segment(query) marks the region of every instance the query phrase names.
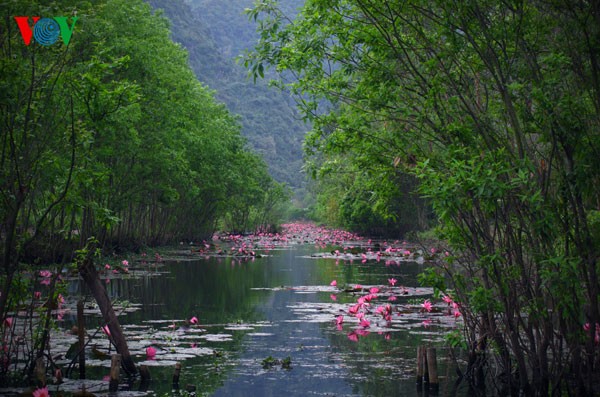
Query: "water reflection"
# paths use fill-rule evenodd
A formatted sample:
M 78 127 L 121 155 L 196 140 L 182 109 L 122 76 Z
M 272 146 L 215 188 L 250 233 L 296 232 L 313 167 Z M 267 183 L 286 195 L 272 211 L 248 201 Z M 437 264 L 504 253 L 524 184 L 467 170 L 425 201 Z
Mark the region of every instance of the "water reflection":
M 399 266 L 385 266 L 382 262 L 354 263 L 309 257 L 316 249 L 312 246 L 299 246 L 294 248 L 271 251 L 270 256 L 242 263 L 230 258 L 214 258 L 175 262 L 166 261 L 163 267 L 156 269 L 164 274 L 139 278 L 113 279 L 106 285 L 111 298 L 143 304 L 141 310 L 120 317 L 124 325 L 147 324 L 160 320 L 179 324 L 195 315 L 209 335 L 231 335 L 224 340 L 203 340 L 201 345 L 214 350 L 214 354 L 185 360 L 180 383 L 194 385 L 201 395 L 227 396 L 320 395 L 353 396 L 406 396 L 417 395 L 414 378 L 416 347 L 423 343 L 439 343 L 439 333 L 417 332 L 413 327 L 387 335 L 374 332 L 355 343 L 346 336 L 353 326 L 345 326 L 343 331 L 336 330 L 333 315 L 330 322 L 300 320 L 294 308 L 304 305 L 331 303 L 330 292 L 316 290 L 300 291 L 289 288 L 296 286 L 328 286 L 331 280 L 336 279 L 339 287 L 346 284 L 381 285 L 394 276 L 402 285 L 416 286 L 416 276 L 424 266 L 416 263 L 404 263 Z M 172 367 L 153 367 L 151 371 L 153 378 L 150 389 L 159 396 L 171 392 Z M 263 368 L 262 361 L 269 356 L 279 360 L 291 357 L 291 370 L 280 367 Z M 339 293 L 336 303 L 352 302 L 352 296 Z M 439 369 L 443 376 L 446 367 Z

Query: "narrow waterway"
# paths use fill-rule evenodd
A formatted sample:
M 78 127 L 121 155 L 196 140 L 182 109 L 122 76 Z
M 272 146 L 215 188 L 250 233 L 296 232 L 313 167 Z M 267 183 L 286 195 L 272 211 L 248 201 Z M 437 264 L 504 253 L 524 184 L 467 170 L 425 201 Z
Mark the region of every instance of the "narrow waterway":
M 319 250 L 313 245 L 295 245 L 269 251 L 267 256 L 244 261 L 230 257 L 206 257 L 166 260 L 143 276 L 107 279 L 107 289 L 112 299 L 138 309 L 119 316 L 130 341 L 130 348 L 138 361 L 149 366 L 153 381 L 140 390 L 160 396 L 173 392 L 172 378 L 174 363 L 181 362 L 182 370 L 178 387 L 182 390 L 194 390 L 197 395 L 220 396 L 401 396 L 425 395 L 417 391 L 415 383 L 416 351 L 419 344 L 441 347 L 449 325 L 436 326 L 436 320 L 430 325 L 418 310 L 402 310 L 420 305 L 429 296 L 430 289 L 417 289 L 416 277 L 426 264 L 408 261 L 392 265 L 379 261 L 346 261 L 311 256 Z M 358 298 L 348 287 L 386 285 L 389 279 L 397 279 L 397 288 L 407 287 L 411 292 L 393 302 L 396 314 L 390 326 L 372 321 L 371 327 L 359 327 L 356 319 L 347 316 L 348 309 Z M 445 349 L 438 352 L 441 383 L 439 395 L 455 395 L 452 385 L 456 379 L 447 363 Z M 88 378 L 102 379 L 108 372 L 109 361 L 89 358 Z M 99 333 L 97 349 L 108 349 L 108 341 Z M 129 392 L 139 392 L 141 386 L 136 383 L 120 387 Z M 146 360 L 145 350 L 149 345 L 156 349 L 156 356 Z M 72 287 L 72 294 L 86 293 L 84 288 L 76 282 Z M 196 316 L 199 324 L 186 324 L 186 320 Z M 344 323 L 336 325 L 337 315 L 345 316 Z M 96 317 L 87 320 L 91 327 L 100 320 Z M 66 316 L 63 325 L 67 328 L 72 317 Z M 337 287 L 329 285 L 336 279 Z

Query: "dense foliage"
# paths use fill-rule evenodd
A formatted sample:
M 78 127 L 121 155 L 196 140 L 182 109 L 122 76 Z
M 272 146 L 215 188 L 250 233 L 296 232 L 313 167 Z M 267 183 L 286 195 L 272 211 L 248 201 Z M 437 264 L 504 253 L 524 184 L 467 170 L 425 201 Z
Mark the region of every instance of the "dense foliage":
M 296 82 L 278 81 L 297 95 L 299 105 L 315 126 L 307 141 L 316 175 L 326 174 L 320 185 L 322 203 L 343 213 L 351 210 L 349 219 L 394 214 L 401 202 L 398 194 L 417 184 L 417 191 L 430 202 L 439 220 L 439 233 L 452 249 L 447 264 L 428 274 L 425 280 L 441 289 L 452 289 L 462 303 L 466 322 L 465 334 L 472 352 L 472 374 L 482 374 L 490 355 L 496 358 L 501 393 L 560 394 L 569 389 L 588 396 L 597 385 L 600 365 L 600 286 L 598 257 L 600 253 L 600 162 L 600 54 L 600 10 L 595 2 L 487 1 L 308 0 L 299 16 L 290 22 L 274 1 L 258 1 L 249 15 L 257 21 L 261 41 L 245 61 L 252 72 L 259 76 L 270 64 L 283 74 L 294 73 Z
M 276 221 L 278 205 L 287 200 L 289 192 L 269 176 L 266 165 L 260 157 L 247 149 L 237 118 L 215 99 L 212 91 L 198 81 L 188 65 L 187 53 L 171 40 L 167 19 L 152 13 L 150 6 L 140 0 L 72 1 L 41 2 L 31 1 L 3 1 L 1 10 L 0 51 L 0 255 L 2 291 L 0 295 L 0 318 L 19 304 L 21 297 L 12 280 L 21 264 L 42 261 L 71 262 L 76 249 L 83 247 L 89 238 L 95 237 L 106 251 L 189 240 L 197 241 L 210 236 L 217 227 L 229 226 L 239 232 L 264 228 Z M 26 46 L 13 16 L 67 16 L 68 24 L 75 29 L 67 46 L 62 40 L 45 47 L 34 40 Z

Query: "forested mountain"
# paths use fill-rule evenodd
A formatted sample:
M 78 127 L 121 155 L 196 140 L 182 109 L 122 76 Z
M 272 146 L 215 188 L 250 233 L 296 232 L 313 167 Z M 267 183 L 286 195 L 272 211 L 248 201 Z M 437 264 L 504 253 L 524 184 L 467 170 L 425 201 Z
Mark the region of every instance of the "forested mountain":
M 225 103 L 231 112 L 240 116 L 243 135 L 247 137 L 250 145 L 258 153 L 263 156 L 269 167 L 271 175 L 278 181 L 287 183 L 296 189 L 303 185 L 304 176 L 300 172 L 302 161 L 302 141 L 306 127 L 297 114 L 289 96 L 277 90 L 268 87 L 264 81 L 248 79 L 246 70 L 234 60 L 245 50 L 252 47 L 256 37 L 255 27 L 244 13 L 244 9 L 252 6 L 253 0 L 233 0 L 229 1 L 197 0 L 186 2 L 182 0 L 147 0 L 154 8 L 163 10 L 165 15 L 171 22 L 172 39 L 180 43 L 188 50 L 190 65 L 200 81 L 216 91 L 215 95 L 217 99 Z M 285 9 L 292 12 L 304 1 L 291 0 L 284 2 Z

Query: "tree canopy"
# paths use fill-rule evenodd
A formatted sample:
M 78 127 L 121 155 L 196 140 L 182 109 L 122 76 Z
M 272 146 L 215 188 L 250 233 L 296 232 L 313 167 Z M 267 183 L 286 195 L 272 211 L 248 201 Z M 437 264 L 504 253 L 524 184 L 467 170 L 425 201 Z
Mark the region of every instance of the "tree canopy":
M 216 229 L 231 224 L 242 231 L 268 227 L 276 221 L 277 205 L 289 197 L 286 189 L 272 179 L 262 158 L 248 149 L 237 117 L 214 98 L 214 92 L 198 81 L 189 66 L 186 50 L 171 40 L 168 21 L 142 0 L 64 1 L 3 1 L 0 37 L 0 249 L 3 287 L 0 299 L 0 315 L 5 317 L 13 276 L 21 264 L 42 261 L 71 262 L 73 253 L 93 237 L 106 252 L 183 241 L 200 241 L 211 236 Z M 60 39 L 52 45 L 45 45 L 34 38 L 27 46 L 13 16 L 28 16 L 29 29 L 35 29 L 33 16 L 47 17 L 64 16 L 73 33 L 68 44 Z M 233 211 L 245 221 L 233 220 Z
M 323 205 L 338 212 L 338 218 L 348 223 L 366 216 L 416 224 L 434 221 L 440 236 L 451 247 L 448 262 L 423 278 L 429 283 L 456 294 L 467 312 L 465 334 L 474 356 L 492 349 L 505 376 L 505 393 L 516 390 L 543 395 L 568 387 L 589 394 L 598 380 L 600 323 L 599 235 L 600 117 L 599 48 L 600 10 L 594 2 L 506 2 L 480 1 L 308 0 L 298 17 L 289 20 L 274 1 L 258 1 L 248 15 L 256 21 L 261 38 L 254 51 L 246 55 L 246 66 L 258 77 L 270 66 L 284 75 L 292 74 L 298 79 L 275 81 L 295 93 L 300 108 L 314 125 L 306 143 Z M 411 189 L 428 201 L 411 214 L 401 213 Z

